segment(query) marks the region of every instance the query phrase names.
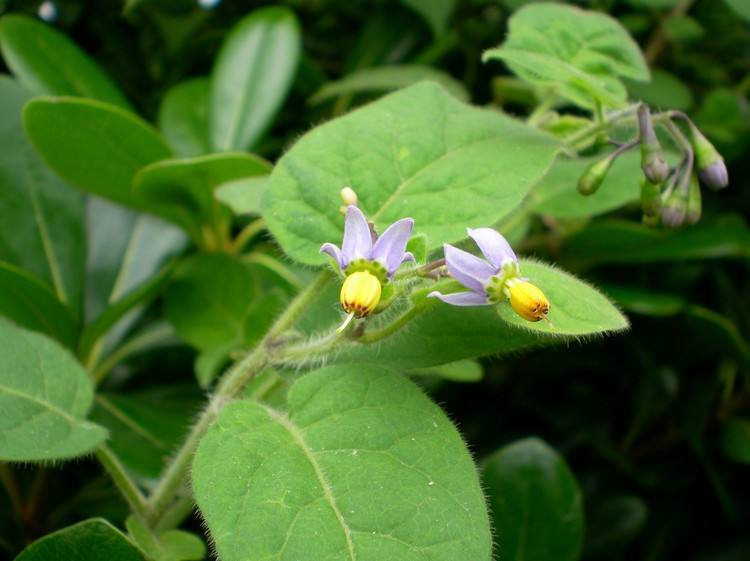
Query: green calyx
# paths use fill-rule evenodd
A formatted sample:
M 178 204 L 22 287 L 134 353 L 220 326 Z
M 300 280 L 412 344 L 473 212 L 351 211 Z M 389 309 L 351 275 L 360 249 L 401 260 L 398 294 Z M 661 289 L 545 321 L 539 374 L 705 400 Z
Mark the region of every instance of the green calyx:
M 507 282 L 512 279 L 516 279 L 520 277 L 520 268 L 517 262 L 511 261 L 503 264 L 502 268 L 498 274 L 490 278 L 485 290 L 491 303 L 496 303 L 501 302 L 508 298 L 507 289 Z
M 388 273 L 384 265 L 376 261 L 372 261 L 362 258 L 360 259 L 352 260 L 344 271 L 345 276 L 348 276 L 354 273 L 362 271 L 368 272 L 375 276 L 380 281 L 383 286 L 387 285 L 389 281 Z

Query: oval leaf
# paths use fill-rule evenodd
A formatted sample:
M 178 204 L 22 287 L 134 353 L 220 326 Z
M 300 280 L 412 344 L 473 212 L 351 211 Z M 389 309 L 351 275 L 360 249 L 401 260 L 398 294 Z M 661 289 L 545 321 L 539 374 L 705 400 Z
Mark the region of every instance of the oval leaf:
M 106 429 L 84 420 L 94 398 L 92 384 L 83 369 L 67 351 L 51 340 L 41 335 L 24 330 L 2 319 L 0 323 L 0 460 L 13 461 L 39 461 L 71 458 L 90 452 L 107 437 Z
M 385 97 L 365 107 L 317 128 L 304 136 L 275 166 L 263 203 L 263 214 L 272 232 L 289 256 L 306 264 L 322 264 L 326 259 L 319 252 L 320 245 L 330 241 L 339 243 L 343 234 L 343 217 L 340 212 L 340 188 L 349 185 L 358 193 L 361 208 L 380 230 L 396 220 L 408 216 L 416 219 L 417 229 L 426 235 L 432 248 L 466 237 L 466 225 L 493 224 L 517 208 L 530 189 L 546 172 L 560 148 L 555 139 L 497 112 L 470 107 L 457 100 L 434 83 L 421 83 Z
M 578 561 L 582 547 L 584 522 L 583 517 L 582 496 L 575 478 L 562 458 L 544 442 L 536 438 L 529 438 L 506 446 L 488 458 L 482 469 L 483 482 L 489 497 L 490 508 L 494 518 L 495 540 L 503 558 L 519 561 Z
M 208 117 L 208 105 L 210 84 L 208 78 L 196 78 L 178 84 L 168 91 L 159 108 L 158 125 L 162 133 L 176 155 L 183 157 L 193 157 L 208 154 L 210 150 Z
M 295 74 L 301 50 L 300 30 L 294 14 L 284 7 L 269 7 L 254 11 L 235 26 L 223 44 L 215 64 L 211 80 L 209 111 L 212 147 L 216 150 L 249 150 L 266 129 L 283 103 Z
M 415 385 L 399 375 L 377 368 L 329 367 L 303 377 L 290 389 L 288 415 L 254 402 L 237 402 L 227 406 L 201 443 L 193 463 L 193 485 L 196 497 L 223 561 L 248 561 L 273 558 L 317 561 L 321 559 L 372 561 L 378 560 L 425 561 L 449 559 L 453 561 L 488 561 L 491 556 L 490 535 L 485 505 L 472 459 L 455 428 L 437 406 L 428 400 Z
M 26 88 L 36 95 L 76 96 L 96 99 L 128 109 L 130 104 L 111 78 L 84 52 L 64 34 L 51 26 L 22 15 L 8 15 L 0 19 L 0 46 L 5 61 L 13 73 Z

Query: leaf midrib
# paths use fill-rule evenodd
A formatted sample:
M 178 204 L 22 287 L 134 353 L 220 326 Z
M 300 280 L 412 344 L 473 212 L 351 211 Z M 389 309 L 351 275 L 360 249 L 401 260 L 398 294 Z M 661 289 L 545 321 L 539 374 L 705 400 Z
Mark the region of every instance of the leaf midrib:
M 65 411 L 46 401 L 40 399 L 30 394 L 25 393 L 9 387 L 0 383 L 0 392 L 32 402 L 40 406 L 61 417 L 73 426 L 82 422 Z

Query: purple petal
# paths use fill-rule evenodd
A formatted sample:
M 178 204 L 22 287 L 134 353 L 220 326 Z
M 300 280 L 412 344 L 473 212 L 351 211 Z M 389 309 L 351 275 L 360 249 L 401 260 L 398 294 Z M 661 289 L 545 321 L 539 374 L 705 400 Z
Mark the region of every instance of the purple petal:
M 445 243 L 444 248 L 444 253 L 449 274 L 469 289 L 484 294 L 485 290 L 485 286 L 491 277 L 496 274 L 496 269 L 484 260 L 464 251 Z
M 346 212 L 344 235 L 342 246 L 342 260 L 345 268 L 352 260 L 361 258 L 370 259 L 372 251 L 372 238 L 369 226 L 366 218 L 359 208 L 353 205 L 349 205 Z
M 489 305 L 490 303 L 486 295 L 477 293 L 472 291 L 460 292 L 447 294 L 443 294 L 437 291 L 432 291 L 427 297 L 436 297 L 448 304 L 456 306 L 476 306 Z
M 473 229 L 467 228 L 468 234 L 476 243 L 488 261 L 499 271 L 505 262 L 518 260 L 513 250 L 505 238 L 500 234 L 494 230 L 489 228 L 481 228 Z
M 335 245 L 331 243 L 326 243 L 321 246 L 320 251 L 321 253 L 325 253 L 329 255 L 334 258 L 337 262 L 341 270 L 345 269 L 345 266 L 343 262 L 343 257 L 340 249 Z
M 413 219 L 409 218 L 404 218 L 394 223 L 386 229 L 380 237 L 376 241 L 372 251 L 372 259 L 377 260 L 384 264 L 389 274 L 392 274 L 400 266 L 404 259 L 405 251 L 414 223 Z
M 416 261 L 414 255 L 410 252 L 406 251 L 408 252 L 405 252 L 402 259 L 401 264 L 408 262 L 414 262 Z

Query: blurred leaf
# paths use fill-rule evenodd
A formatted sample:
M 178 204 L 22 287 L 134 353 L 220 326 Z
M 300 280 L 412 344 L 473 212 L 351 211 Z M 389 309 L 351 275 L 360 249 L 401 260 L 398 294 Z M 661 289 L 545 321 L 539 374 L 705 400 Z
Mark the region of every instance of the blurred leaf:
M 458 99 L 462 101 L 468 101 L 470 96 L 465 86 L 446 73 L 428 66 L 410 65 L 400 65 L 398 66 L 384 66 L 361 69 L 345 76 L 338 80 L 327 83 L 309 99 L 309 103 L 318 104 L 329 99 L 344 95 L 373 92 L 385 92 L 409 86 L 421 81 L 432 81 L 439 84 Z
M 77 333 L 77 326 L 70 312 L 56 297 L 49 288 L 23 270 L 4 262 L 0 262 L 0 315 L 8 318 L 22 327 L 51 336 L 68 348 L 74 348 Z
M 448 21 L 456 6 L 456 0 L 401 0 L 401 2 L 422 17 L 429 26 L 434 35 L 438 36 L 443 34 L 447 25 Z
M 155 212 L 172 219 L 172 214 L 151 206 L 132 190 L 132 180 L 138 170 L 150 163 L 170 156 L 169 149 L 155 130 L 136 116 L 113 106 L 96 101 L 77 98 L 49 98 L 41 97 L 28 102 L 24 110 L 24 125 L 33 145 L 47 164 L 63 178 L 78 187 L 128 207 Z
M 711 91 L 704 99 L 703 103 L 695 115 L 695 121 L 697 125 L 712 141 L 716 143 L 722 154 L 728 159 L 733 159 L 743 156 L 750 145 L 750 113 L 747 106 L 747 99 L 737 92 L 729 89 L 721 88 Z
M 364 559 L 375 560 L 449 559 L 453 561 L 490 561 L 491 539 L 486 510 L 474 464 L 460 436 L 443 412 L 406 378 L 380 368 L 340 366 L 321 369 L 298 380 L 289 391 L 287 414 L 258 403 L 243 400 L 226 406 L 201 443 L 193 463 L 193 485 L 195 496 L 223 561 L 251 561 L 281 556 L 299 561 L 327 559 Z
M 696 20 L 689 16 L 671 16 L 665 22 L 665 32 L 668 38 L 674 42 L 687 42 L 694 41 L 702 37 L 705 33 L 703 26 Z
M 224 183 L 216 188 L 214 191 L 215 198 L 229 207 L 235 215 L 239 216 L 244 215 L 259 215 L 261 211 L 261 201 L 268 184 L 268 176 L 264 175 L 235 180 Z
M 723 315 L 710 309 L 695 305 L 691 305 L 686 309 L 688 320 L 700 335 L 701 345 L 708 347 L 714 346 L 723 354 L 733 355 L 745 364 L 750 366 L 750 347 L 747 340 L 742 334 L 734 323 Z
M 519 9 L 509 20 L 509 33 L 501 47 L 485 51 L 482 60 L 502 59 L 516 75 L 533 84 L 554 87 L 557 94 L 583 107 L 591 108 L 593 100 L 616 106 L 625 103 L 625 90 L 617 76 L 646 81 L 649 77 L 649 70 L 638 46 L 619 23 L 608 15 L 554 3 L 535 3 Z
M 95 99 L 118 106 L 124 109 L 130 109 L 130 104 L 116 85 L 89 56 L 64 34 L 49 25 L 22 15 L 5 15 L 0 20 L 0 47 L 6 63 L 18 80 L 35 95 L 76 96 Z
M 742 16 L 746 20 L 750 21 L 750 4 L 747 3 L 746 0 L 724 0 L 738 15 Z
M 408 372 L 409 376 L 434 376 L 455 382 L 476 382 L 481 380 L 484 373 L 481 365 L 478 361 L 467 359 L 427 368 L 415 369 Z
M 634 286 L 620 286 L 608 284 L 602 287 L 604 292 L 626 311 L 643 315 L 662 317 L 672 316 L 684 310 L 686 303 L 681 297 L 672 294 L 655 292 Z
M 29 546 L 17 557 L 15 561 L 50 561 L 54 560 L 81 561 L 148 561 L 128 538 L 108 522 L 100 518 L 87 520 L 52 533 L 36 541 Z
M 219 228 L 228 226 L 231 218 L 227 210 L 216 204 L 213 192 L 224 183 L 253 176 L 266 176 L 271 170 L 271 164 L 254 155 L 241 153 L 221 153 L 189 159 L 173 159 L 156 162 L 141 169 L 133 179 L 133 190 L 143 200 L 155 206 L 168 209 L 177 217 L 177 223 L 181 226 L 197 240 L 201 239 L 204 226 Z
M 750 464 L 750 419 L 735 417 L 727 420 L 722 424 L 719 440 L 720 445 L 723 452 L 726 457 L 734 461 L 746 464 Z
M 631 495 L 624 495 L 605 499 L 594 504 L 587 516 L 586 540 L 585 544 L 584 557 L 600 558 L 605 557 L 611 552 L 620 551 L 638 536 L 646 524 L 648 517 L 648 506 L 641 498 Z
M 575 478 L 561 456 L 544 442 L 536 438 L 527 438 L 501 448 L 485 461 L 482 468 L 482 477 L 494 521 L 496 547 L 501 550 L 506 558 L 518 561 L 576 561 L 581 553 L 584 523 L 581 493 Z
M 89 453 L 107 437 L 107 430 L 85 420 L 93 398 L 93 387 L 86 373 L 70 354 L 57 343 L 42 335 L 24 330 L 5 320 L 0 320 L 0 461 L 29 461 L 61 460 Z
M 626 0 L 627 3 L 633 6 L 641 8 L 658 9 L 666 9 L 671 8 L 677 5 L 681 0 Z
M 577 189 L 578 180 L 588 166 L 601 157 L 557 161 L 551 170 L 537 185 L 532 191 L 528 199 L 528 208 L 534 212 L 563 219 L 586 218 L 613 210 L 639 199 L 640 193 L 640 181 L 642 174 L 640 167 L 640 154 L 636 151 L 631 151 L 618 158 L 608 172 L 604 181 L 596 193 L 590 196 L 582 196 Z
M 170 89 L 164 97 L 159 109 L 158 122 L 160 130 L 176 155 L 182 157 L 195 157 L 210 153 L 208 108 L 210 83 L 208 78 L 201 77 L 182 82 Z
M 466 224 L 493 224 L 514 210 L 532 186 L 543 176 L 560 147 L 554 139 L 504 115 L 463 105 L 434 83 L 421 83 L 387 96 L 347 115 L 324 124 L 303 136 L 275 166 L 263 203 L 263 216 L 273 234 L 290 257 L 306 264 L 323 264 L 327 258 L 318 251 L 323 242 L 340 242 L 344 221 L 339 209 L 341 205 L 339 191 L 345 185 L 352 185 L 359 197 L 360 206 L 379 229 L 405 216 L 415 218 L 418 232 L 425 233 L 432 249 L 464 237 Z M 503 177 L 502 190 L 497 185 L 497 177 Z
M 631 98 L 645 102 L 655 109 L 673 109 L 685 111 L 691 108 L 693 104 L 693 97 L 690 88 L 676 76 L 661 69 L 653 69 L 651 82 L 625 81 Z
M 275 6 L 256 10 L 236 24 L 225 40 L 216 60 L 211 80 L 209 107 L 211 140 L 214 150 L 250 150 L 269 125 L 282 105 L 295 76 L 301 48 L 300 30 L 294 14 L 285 7 Z
M 60 181 L 39 158 L 30 144 L 23 129 L 21 114 L 25 102 L 31 97 L 16 81 L 0 75 L 0 209 L 0 259 L 21 267 L 50 287 L 61 301 L 68 304 L 72 315 L 77 319 L 81 305 L 85 254 L 84 231 L 84 198 L 81 193 Z

